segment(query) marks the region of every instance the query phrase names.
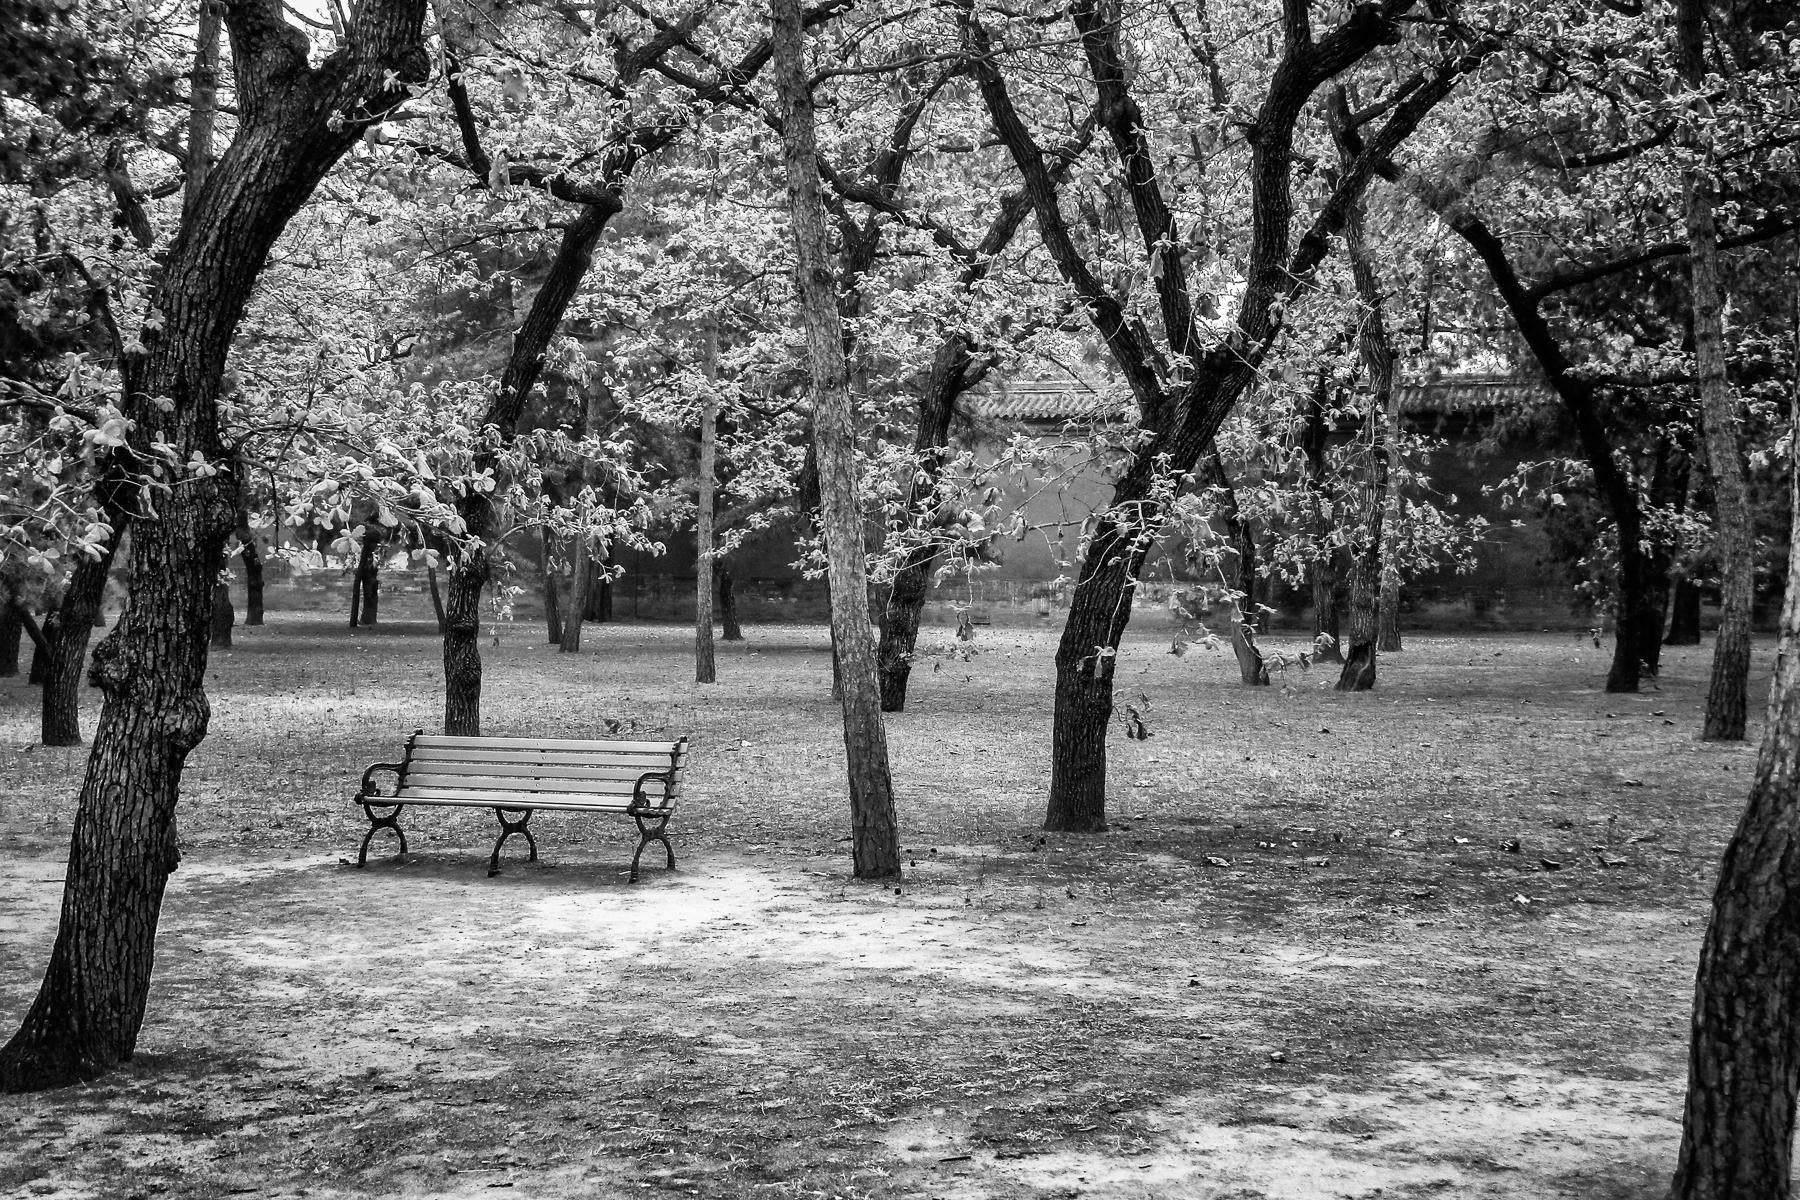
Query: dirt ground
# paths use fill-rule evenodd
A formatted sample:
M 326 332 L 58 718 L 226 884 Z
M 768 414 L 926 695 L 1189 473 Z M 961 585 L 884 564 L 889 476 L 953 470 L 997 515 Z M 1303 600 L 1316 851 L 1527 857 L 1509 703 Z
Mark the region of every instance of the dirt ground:
M 1120 694 L 1149 697 L 1151 739 L 1112 741 L 1111 834 L 1078 838 L 1042 834 L 1053 630 L 985 630 L 968 662 L 944 632 L 930 634 L 907 713 L 889 720 L 907 866 L 899 888 L 850 881 L 841 746 L 822 629 L 751 628 L 749 643 L 722 648 L 719 686 L 692 685 L 690 631 L 645 625 L 590 628 L 582 656 L 558 656 L 521 625 L 487 648 L 487 732 L 598 737 L 605 723 L 694 738 L 696 755 L 676 843 L 681 865 L 628 886 L 629 823 L 564 815 L 536 823 L 543 859 L 486 879 L 490 816 L 426 811 L 407 821 L 414 854 L 351 867 L 365 822 L 347 801 L 362 768 L 438 717 L 438 647 L 420 623 L 352 633 L 335 616 L 276 614 L 213 664 L 213 733 L 191 762 L 181 819 L 185 858 L 164 907 L 156 983 L 137 1061 L 93 1086 L 0 1101 L 0 1196 L 400 1196 L 1019 1197 L 1581 1197 L 1659 1197 L 1673 1167 L 1691 977 L 1717 857 L 1747 791 L 1754 751 L 1696 741 L 1708 653 L 1673 650 L 1657 691 L 1602 695 L 1604 653 L 1574 636 L 1415 638 L 1383 664 L 1377 693 L 1342 697 L 1315 671 L 1276 689 L 1242 690 L 1228 652 L 1173 656 L 1150 630 L 1127 642 Z M 0 1023 L 9 1031 L 33 995 L 53 934 L 80 755 L 32 747 L 32 693 L 0 680 Z

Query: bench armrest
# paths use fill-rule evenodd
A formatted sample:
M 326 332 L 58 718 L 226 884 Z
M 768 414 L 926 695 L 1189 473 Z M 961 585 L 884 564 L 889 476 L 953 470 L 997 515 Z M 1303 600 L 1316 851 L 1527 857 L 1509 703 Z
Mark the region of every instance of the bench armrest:
M 673 782 L 674 770 L 647 772 L 640 776 L 636 782 L 632 802 L 627 812 L 654 810 L 663 810 L 668 808 L 666 790 Z M 664 802 L 660 804 L 652 804 L 646 797 L 644 791 L 645 783 L 654 780 L 661 781 L 665 788 Z
M 386 800 L 392 797 L 382 797 L 373 779 L 375 773 L 384 770 L 394 772 L 396 779 L 394 784 L 398 792 L 398 782 L 406 767 L 406 763 L 376 763 L 365 770 L 357 800 L 361 801 L 372 800 Z

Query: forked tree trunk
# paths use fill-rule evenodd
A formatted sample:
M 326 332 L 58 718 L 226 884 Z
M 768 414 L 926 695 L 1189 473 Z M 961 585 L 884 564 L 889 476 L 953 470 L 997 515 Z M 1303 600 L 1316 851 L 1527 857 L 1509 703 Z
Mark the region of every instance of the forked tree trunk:
M 828 259 L 824 211 L 816 157 L 813 101 L 807 76 L 799 0 L 772 0 L 774 67 L 782 117 L 782 137 L 796 260 L 796 280 L 813 384 L 814 438 L 820 477 L 821 516 L 827 551 L 832 633 L 842 679 L 844 733 L 850 797 L 854 872 L 858 878 L 889 878 L 900 875 L 898 836 L 869 612 L 863 527 L 854 468 L 854 434 L 844 358 L 842 325 L 835 296 L 835 274 Z
M 1727 373 L 1721 306 L 1723 298 L 1711 186 L 1697 173 L 1691 171 L 1685 188 L 1696 368 L 1708 461 L 1713 484 L 1715 544 L 1720 562 L 1721 604 L 1702 739 L 1741 741 L 1745 738 L 1754 577 L 1754 535 L 1737 426 L 1737 413 Z M 1697 16 L 1682 29 L 1683 73 L 1692 87 L 1705 78 L 1702 20 Z M 1683 0 L 1684 12 L 1700 0 Z
M 178 859 L 174 812 L 184 759 L 204 736 L 209 714 L 203 683 L 213 586 L 236 511 L 229 473 L 188 480 L 159 499 L 157 515 L 133 523 L 129 603 L 116 629 L 95 649 L 92 675 L 106 696 L 75 813 L 59 928 L 40 990 L 12 1039 L 0 1051 L 0 1091 L 36 1090 L 92 1078 L 131 1057 L 145 1015 L 161 896 Z M 424 0 L 363 0 L 342 48 L 311 68 L 304 39 L 271 7 L 244 2 L 228 8 L 238 97 L 238 134 L 191 207 L 169 249 L 151 307 L 163 320 L 142 333 L 144 352 L 126 360 L 124 404 L 142 454 L 153 437 L 172 445 L 177 459 L 223 457 L 217 400 L 230 343 L 269 248 L 321 177 L 376 116 L 387 112 L 428 76 L 430 61 L 420 42 Z
M 1797 1083 L 1800 1079 L 1800 1044 L 1794 1033 L 1800 1017 L 1800 479 L 1790 480 L 1791 535 L 1786 591 L 1777 658 L 1756 772 L 1745 811 L 1723 859 L 1697 969 L 1682 1142 L 1670 1200 L 1785 1200 L 1790 1195 Z M 1800 399 L 1794 409 L 1795 430 L 1800 433 Z
M 79 709 L 84 664 L 95 618 L 100 614 L 109 572 L 118 541 L 116 536 L 103 547 L 98 558 L 81 557 L 73 569 L 52 623 L 47 619 L 43 632 L 50 652 L 46 655 L 42 683 L 41 738 L 45 746 L 70 746 L 82 744 Z
M 738 620 L 734 584 L 729 570 L 721 570 L 719 588 L 720 615 L 723 630 L 722 635 L 724 641 L 743 641 L 744 636 Z

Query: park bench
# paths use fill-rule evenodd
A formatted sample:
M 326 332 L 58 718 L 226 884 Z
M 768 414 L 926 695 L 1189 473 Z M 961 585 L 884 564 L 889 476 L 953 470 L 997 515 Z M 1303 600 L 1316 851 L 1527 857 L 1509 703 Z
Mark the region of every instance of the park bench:
M 612 813 L 633 817 L 641 837 L 632 861 L 630 879 L 635 884 L 642 850 L 654 840 L 663 843 L 671 870 L 676 860 L 665 829 L 677 806 L 687 754 L 687 740 L 648 741 L 544 739 L 426 735 L 421 729 L 408 738 L 402 762 L 370 765 L 353 800 L 362 806 L 371 824 L 359 850 L 358 867 L 364 866 L 370 842 L 379 829 L 390 828 L 399 836 L 401 857 L 407 852 L 407 839 L 397 820 L 404 808 L 411 805 L 492 808 L 502 828 L 490 858 L 488 876 L 498 875 L 500 850 L 512 834 L 523 834 L 530 850 L 529 861 L 537 861 L 537 849 L 528 821 L 538 810 Z M 377 772 L 395 772 L 394 793 L 383 796 L 374 780 Z

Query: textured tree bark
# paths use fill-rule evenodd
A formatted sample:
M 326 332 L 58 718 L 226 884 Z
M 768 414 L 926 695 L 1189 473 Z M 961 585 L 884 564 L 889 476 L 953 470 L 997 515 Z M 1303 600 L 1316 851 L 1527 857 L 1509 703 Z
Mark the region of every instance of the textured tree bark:
M 1364 422 L 1369 444 L 1368 484 L 1364 500 L 1365 527 L 1356 547 L 1351 579 L 1347 646 L 1337 691 L 1370 691 L 1376 686 L 1379 627 L 1378 609 L 1383 568 L 1382 552 L 1391 466 L 1386 417 L 1393 391 L 1394 355 L 1386 330 L 1383 299 L 1366 238 L 1363 204 L 1356 204 L 1346 225 L 1346 248 L 1362 313 L 1357 335 L 1358 350 L 1370 384 L 1370 403 Z
M 45 746 L 70 746 L 82 744 L 79 713 L 82 672 L 92 628 L 102 606 L 106 583 L 118 540 L 116 536 L 107 543 L 98 559 L 81 558 L 72 570 L 53 621 L 45 620 L 44 633 L 49 652 L 45 658 L 42 682 L 41 739 Z
M 735 597 L 734 583 L 728 570 L 722 570 L 719 585 L 720 614 L 723 629 L 722 636 L 724 641 L 743 641 L 744 637 L 738 618 Z
M 771 0 L 774 68 L 782 118 L 782 138 L 796 259 L 796 278 L 814 394 L 814 437 L 820 476 L 821 519 L 827 548 L 832 633 L 843 682 L 842 705 L 851 807 L 853 871 L 858 878 L 890 878 L 900 875 L 898 836 L 869 612 L 863 526 L 854 471 L 854 433 L 844 357 L 843 334 L 826 243 L 826 224 L 816 156 L 813 101 L 806 73 L 804 39 L 798 0 Z
M 587 503 L 583 500 L 578 509 L 582 530 L 573 540 L 571 583 L 567 609 L 561 616 L 561 635 L 558 649 L 563 653 L 579 653 L 587 598 L 586 593 L 591 581 L 591 553 L 586 528 L 590 515 Z
M 1670 1195 L 1673 1200 L 1785 1200 L 1790 1197 L 1796 1090 L 1800 1083 L 1800 1045 L 1793 1034 L 1800 1015 L 1800 477 L 1790 482 L 1791 530 L 1787 585 L 1776 665 L 1757 768 L 1745 811 L 1724 856 L 1697 970 L 1681 1149 Z M 1800 431 L 1800 403 L 1795 403 L 1795 428 Z
M 129 604 L 118 625 L 95 649 L 92 675 L 106 697 L 76 809 L 59 928 L 40 990 L 12 1039 L 0 1051 L 0 1091 L 36 1090 L 94 1077 L 132 1056 L 145 1013 L 161 897 L 179 856 L 173 817 L 184 758 L 204 736 L 209 712 L 203 685 L 212 590 L 237 507 L 230 473 L 188 478 L 160 499 L 157 512 L 133 519 Z M 181 463 L 197 451 L 211 461 L 223 457 L 217 406 L 227 353 L 254 283 L 272 243 L 337 158 L 430 72 L 420 37 L 424 0 L 363 0 L 341 49 L 309 67 L 306 39 L 282 21 L 279 6 L 265 0 L 227 0 L 238 98 L 238 133 L 189 210 L 170 247 L 151 306 L 164 317 L 160 327 L 142 330 L 143 351 L 124 362 L 125 405 L 142 453 L 152 437 L 168 442 Z
M 703 406 L 701 417 L 696 535 L 698 550 L 696 568 L 696 681 L 700 683 L 716 683 L 716 669 L 713 633 L 713 567 L 715 558 L 713 518 L 714 494 L 716 404 L 709 398 Z M 716 342 L 712 348 L 712 356 L 716 359 Z
M 584 614 L 584 619 L 595 624 L 613 620 L 613 584 L 611 576 L 612 547 L 609 543 L 599 559 L 590 562 L 590 576 L 587 605 Z
M 715 557 L 714 509 L 715 495 L 717 402 L 710 392 L 702 405 L 700 416 L 696 522 L 696 683 L 716 683 L 716 668 L 713 632 L 713 580 Z M 709 386 L 716 380 L 718 371 L 718 339 L 716 322 L 707 328 L 703 367 Z
M 1737 427 L 1737 410 L 1727 373 L 1722 314 L 1723 297 L 1711 185 L 1699 169 L 1691 169 L 1685 182 L 1695 364 L 1714 503 L 1714 542 L 1720 565 L 1721 604 L 1702 735 L 1703 740 L 1743 740 L 1745 736 L 1754 578 L 1754 534 Z M 1703 0 L 1681 0 L 1678 17 L 1683 77 L 1690 87 L 1700 87 L 1706 79 Z

